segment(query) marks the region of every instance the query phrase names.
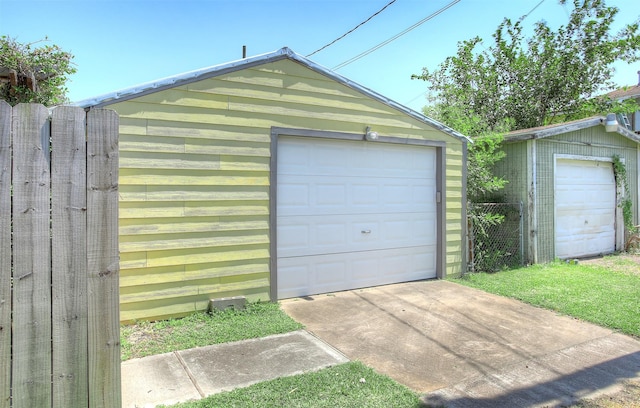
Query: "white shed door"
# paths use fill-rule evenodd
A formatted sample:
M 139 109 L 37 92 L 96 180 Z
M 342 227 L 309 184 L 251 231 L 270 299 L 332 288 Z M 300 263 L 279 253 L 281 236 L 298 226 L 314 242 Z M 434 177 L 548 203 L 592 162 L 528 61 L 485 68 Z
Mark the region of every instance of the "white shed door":
M 436 277 L 437 226 L 436 221 L 436 150 L 428 147 L 314 138 L 280 137 L 278 143 L 277 170 L 277 280 L 278 298 L 285 298 L 338 291 Z
M 616 188 L 612 164 L 608 162 L 567 159 L 556 159 L 555 188 L 555 256 L 562 259 L 613 252 L 615 248 Z

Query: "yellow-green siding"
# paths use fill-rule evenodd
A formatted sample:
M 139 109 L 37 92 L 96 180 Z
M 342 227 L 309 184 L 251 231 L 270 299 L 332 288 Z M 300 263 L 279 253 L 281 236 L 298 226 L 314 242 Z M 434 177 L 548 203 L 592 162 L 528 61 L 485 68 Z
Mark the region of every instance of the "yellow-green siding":
M 363 134 L 368 125 L 384 136 L 446 142 L 446 274 L 458 274 L 462 266 L 462 199 L 463 145 L 461 141 L 406 114 L 289 59 L 284 59 L 107 105 L 120 114 L 120 181 L 121 320 L 154 319 L 182 315 L 206 308 L 209 299 L 243 294 L 250 300 L 269 300 L 270 229 L 269 224 L 270 136 L 272 127 L 292 128 Z

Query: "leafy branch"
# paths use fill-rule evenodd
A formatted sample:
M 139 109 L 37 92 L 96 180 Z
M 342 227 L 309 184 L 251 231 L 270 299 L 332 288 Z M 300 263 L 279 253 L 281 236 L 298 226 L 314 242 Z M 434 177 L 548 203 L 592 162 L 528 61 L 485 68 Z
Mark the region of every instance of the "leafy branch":
M 41 103 L 48 106 L 64 103 L 68 101 L 66 97 L 67 91 L 65 85 L 70 75 L 77 71 L 72 61 L 73 57 L 71 53 L 64 51 L 57 45 L 46 45 L 37 47 L 33 45 L 49 40 L 45 39 L 34 43 L 23 44 L 8 36 L 1 36 L 0 41 L 0 81 L 0 98 L 5 100 L 12 105 L 20 103 Z
M 618 199 L 618 207 L 621 208 L 623 216 L 623 222 L 627 236 L 632 238 L 639 232 L 633 221 L 632 201 L 629 195 L 629 191 L 627 172 L 625 164 L 618 155 L 613 155 L 612 160 L 614 176 L 618 191 L 622 191 L 625 193 Z M 626 239 L 625 250 L 628 250 L 631 239 Z

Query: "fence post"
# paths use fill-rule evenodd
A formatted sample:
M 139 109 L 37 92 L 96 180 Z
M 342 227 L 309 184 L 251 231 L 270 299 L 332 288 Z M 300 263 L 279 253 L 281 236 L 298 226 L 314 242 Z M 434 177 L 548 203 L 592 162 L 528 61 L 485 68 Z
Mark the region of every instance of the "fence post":
M 53 110 L 51 127 L 52 161 L 51 169 L 52 185 L 51 203 L 52 213 L 52 297 L 53 407 L 86 407 L 88 403 L 87 322 L 87 264 L 86 195 L 86 138 L 85 113 L 83 109 L 75 107 L 58 107 Z
M 119 263 L 118 240 L 118 132 L 119 122 L 117 114 L 110 110 L 97 109 L 89 111 L 87 115 L 87 215 L 88 237 L 87 241 L 89 308 L 88 312 L 89 382 L 89 404 L 91 408 L 109 408 L 121 406 L 120 348 L 119 333 Z
M 524 217 L 523 219 L 524 214 L 523 210 L 524 206 L 522 201 L 520 201 L 519 204 L 519 228 L 520 250 L 520 266 L 525 265 L 524 254 Z
M 12 360 L 12 407 L 17 408 L 47 407 L 51 405 L 51 252 L 49 235 L 50 231 L 50 211 L 49 128 L 48 111 L 43 105 L 29 104 L 19 104 L 13 108 L 13 262 L 13 311 Z
M 11 114 L 12 110 L 9 104 L 0 99 L 0 408 L 8 408 L 11 402 L 10 398 L 11 376 L 11 247 L 11 122 Z

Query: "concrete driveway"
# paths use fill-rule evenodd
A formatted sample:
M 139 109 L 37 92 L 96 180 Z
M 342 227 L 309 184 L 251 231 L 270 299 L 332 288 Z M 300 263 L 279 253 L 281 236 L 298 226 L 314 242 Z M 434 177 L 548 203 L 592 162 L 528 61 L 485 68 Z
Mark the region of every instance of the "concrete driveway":
M 563 406 L 582 397 L 616 391 L 624 380 L 640 377 L 640 341 L 603 328 L 518 302 L 446 281 L 421 281 L 282 301 L 283 309 L 312 333 L 340 351 L 352 360 L 359 360 L 425 396 L 423 401 L 434 405 L 443 404 L 449 407 L 546 407 Z

